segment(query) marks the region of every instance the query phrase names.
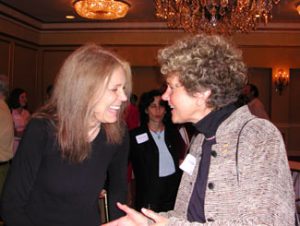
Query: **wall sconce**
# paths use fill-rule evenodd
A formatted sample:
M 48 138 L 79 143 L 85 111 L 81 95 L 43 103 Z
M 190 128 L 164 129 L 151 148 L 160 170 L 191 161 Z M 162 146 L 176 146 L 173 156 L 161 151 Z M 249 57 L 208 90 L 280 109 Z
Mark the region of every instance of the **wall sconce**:
M 289 74 L 283 69 L 278 69 L 274 77 L 274 83 L 276 92 L 280 93 L 278 94 L 281 95 L 282 95 L 282 91 L 283 91 L 285 87 L 287 87 L 289 83 Z

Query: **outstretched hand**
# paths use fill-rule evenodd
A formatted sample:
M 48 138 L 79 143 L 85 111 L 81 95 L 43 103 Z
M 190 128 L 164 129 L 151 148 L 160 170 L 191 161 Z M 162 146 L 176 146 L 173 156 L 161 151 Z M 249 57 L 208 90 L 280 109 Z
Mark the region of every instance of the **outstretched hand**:
M 163 226 L 167 224 L 168 223 L 168 219 L 159 215 L 151 210 L 143 208 L 141 213 L 138 212 L 133 209 L 130 208 L 126 205 L 122 205 L 124 204 L 117 203 L 118 208 L 125 212 L 126 216 L 120 218 L 105 224 L 102 226 L 149 226 L 148 222 L 148 218 L 154 221 L 155 223 L 150 225 L 153 226 Z
M 105 224 L 102 226 L 148 226 L 148 221 L 146 217 L 142 214 L 138 212 L 133 209 L 130 208 L 126 205 L 122 205 L 124 204 L 117 203 L 118 208 L 125 212 L 126 214 L 126 216 L 120 218 Z
M 141 208 L 143 209 L 141 210 L 144 215 L 149 218 L 156 223 L 152 224 L 150 225 L 152 226 L 163 226 L 167 225 L 168 221 L 168 218 L 166 218 L 162 216 L 161 216 L 153 211 L 145 208 Z

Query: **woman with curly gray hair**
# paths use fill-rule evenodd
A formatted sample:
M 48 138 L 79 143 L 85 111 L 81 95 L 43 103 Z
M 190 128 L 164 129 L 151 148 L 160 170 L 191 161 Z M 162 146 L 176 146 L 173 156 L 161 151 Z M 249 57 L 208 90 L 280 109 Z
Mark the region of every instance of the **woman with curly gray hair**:
M 119 204 L 119 208 L 126 212 L 126 216 L 109 225 L 134 225 L 148 225 L 151 219 L 155 225 L 170 225 L 174 226 L 203 225 L 294 225 L 295 207 L 293 187 L 283 139 L 277 128 L 267 120 L 258 118 L 251 114 L 247 106 L 237 108 L 235 103 L 241 90 L 247 81 L 246 70 L 240 51 L 222 37 L 214 36 L 197 35 L 177 42 L 173 45 L 164 49 L 159 52 L 159 60 L 162 66 L 160 71 L 166 76 L 167 88 L 162 98 L 167 101 L 172 109 L 172 121 L 176 123 L 192 122 L 199 133 L 192 142 L 190 151 L 180 168 L 184 171 L 178 193 L 174 210 L 158 214 L 146 209 L 142 209 L 143 216 L 124 205 Z

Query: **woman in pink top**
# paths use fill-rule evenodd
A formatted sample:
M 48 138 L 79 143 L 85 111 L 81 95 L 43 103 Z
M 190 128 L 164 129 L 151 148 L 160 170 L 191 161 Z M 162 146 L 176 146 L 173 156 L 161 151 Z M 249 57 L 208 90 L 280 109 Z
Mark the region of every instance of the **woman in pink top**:
M 15 153 L 18 147 L 18 145 L 28 122 L 30 117 L 30 113 L 29 112 L 26 108 L 27 108 L 27 95 L 26 91 L 20 88 L 15 88 L 11 93 L 9 99 L 9 104 L 12 114 L 14 125 L 14 149 L 13 147 L 14 153 Z

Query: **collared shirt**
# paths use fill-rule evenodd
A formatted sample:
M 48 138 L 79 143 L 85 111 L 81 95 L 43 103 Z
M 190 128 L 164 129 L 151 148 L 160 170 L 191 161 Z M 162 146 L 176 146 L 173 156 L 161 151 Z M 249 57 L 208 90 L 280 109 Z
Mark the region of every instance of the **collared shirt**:
M 175 173 L 176 169 L 175 170 L 175 165 L 171 154 L 169 150 L 165 141 L 165 130 L 158 132 L 154 132 L 150 130 L 150 132 L 158 148 L 159 154 L 159 177 L 163 177 L 168 176 Z
M 4 100 L 0 100 L 0 162 L 5 162 L 10 160 L 13 156 L 13 147 L 14 133 L 12 116 L 8 107 Z

